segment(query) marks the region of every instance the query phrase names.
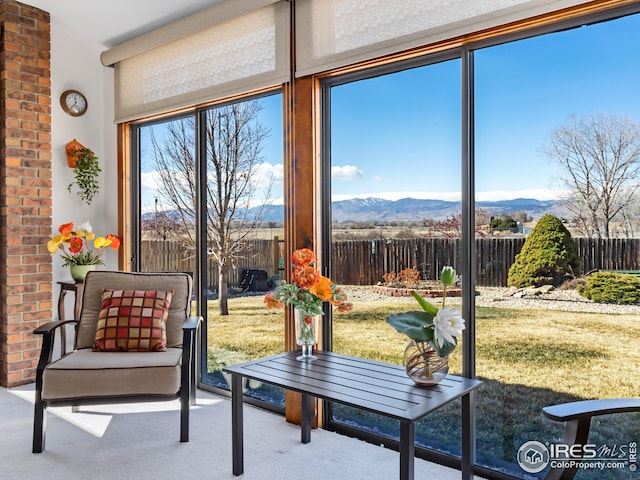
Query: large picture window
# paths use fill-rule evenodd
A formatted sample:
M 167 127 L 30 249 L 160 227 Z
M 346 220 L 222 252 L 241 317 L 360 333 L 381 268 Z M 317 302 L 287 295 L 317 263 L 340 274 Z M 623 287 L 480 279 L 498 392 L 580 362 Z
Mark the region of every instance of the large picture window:
M 463 300 L 474 306 L 475 349 L 460 345 L 451 362 L 451 373 L 461 373 L 457 354 L 470 355 L 478 377 L 484 381 L 475 402 L 476 466 L 489 479 L 497 472 L 510 478 L 535 478 L 518 463 L 518 449 L 531 439 L 546 444 L 561 442 L 563 426 L 545 419 L 541 410 L 547 405 L 592 398 L 638 396 L 632 381 L 628 351 L 615 340 L 600 342 L 615 328 L 626 344 L 638 341 L 633 321 L 639 311 L 593 305 L 577 291 L 592 269 L 603 268 L 602 255 L 612 256 L 620 241 L 635 245 L 638 227 L 639 141 L 640 105 L 628 59 L 639 46 L 639 15 L 631 16 L 469 50 L 469 83 L 462 86 L 460 60 L 413 62 L 325 80 L 324 191 L 325 240 L 333 278 L 353 294 L 354 312 L 333 315 L 328 323 L 333 351 L 390 362 L 401 362 L 404 337 L 388 335 L 387 314 L 418 307 L 411 298 L 382 301 L 373 286 L 391 283 L 403 269 L 416 270 L 421 279 L 437 279 L 443 263 L 457 267 L 474 261 L 473 290 L 462 292 Z M 539 221 L 554 217 L 569 233 L 582 259 L 561 278 L 548 279 L 554 290 L 532 301 L 509 268 Z M 459 404 L 426 416 L 415 432 L 419 454 L 442 461 L 440 454 L 459 456 Z M 332 406 L 328 425 L 336 429 L 391 445 L 399 426 L 356 409 Z M 639 430 L 638 417 L 626 416 L 624 422 L 612 415 L 592 426 L 591 441 L 605 447 L 633 442 Z M 468 230 L 477 253 L 476 259 L 460 258 L 459 241 L 463 231 L 460 198 L 465 174 L 473 185 L 473 228 Z M 618 214 L 610 215 L 582 190 L 605 189 L 611 174 L 619 176 Z M 576 479 L 625 479 L 626 470 L 582 470 Z M 570 158 L 574 153 L 599 160 L 582 171 L 580 162 Z M 462 105 L 472 99 L 470 121 L 461 119 Z M 631 163 L 629 169 L 616 169 L 616 163 L 606 165 L 607 158 Z M 600 261 L 587 253 L 596 249 L 600 249 Z M 466 157 L 462 155 L 464 141 L 471 148 Z M 543 478 L 549 467 L 534 477 Z
M 224 366 L 283 351 L 284 321 L 281 312 L 266 310 L 261 296 L 281 278 L 281 241 L 283 234 L 283 198 L 282 95 L 274 94 L 216 106 L 184 116 L 143 125 L 138 128 L 140 231 L 138 268 L 142 271 L 184 271 L 200 278 L 203 289 L 198 296 L 203 303 L 197 309 L 206 319 L 203 338 L 203 385 L 227 390 L 231 387 L 221 370 Z M 282 391 L 249 381 L 246 386 L 247 395 L 281 406 L 284 402 Z
M 603 209 L 595 208 L 585 217 L 589 204 L 577 194 L 582 187 L 602 191 L 595 168 L 591 173 L 593 185 L 575 165 L 567 165 L 563 144 L 597 159 L 599 148 L 623 151 L 626 142 L 639 143 L 630 125 L 640 125 L 640 103 L 628 60 L 640 46 L 640 15 L 624 18 L 475 50 L 475 180 L 478 241 L 484 248 L 492 242 L 502 241 L 503 249 L 520 248 L 546 214 L 561 220 L 573 237 L 585 250 L 599 248 L 599 255 L 611 255 L 612 237 L 621 243 L 632 242 L 637 223 L 630 229 L 627 220 L 638 214 L 637 205 L 622 209 L 609 224 L 609 235 L 604 235 L 603 218 L 592 224 L 591 215 L 599 217 Z M 516 300 L 503 294 L 508 284 L 519 288 L 521 279 L 511 268 L 513 257 L 483 257 L 477 313 L 476 372 L 485 381 L 477 403 L 477 464 L 521 478 L 528 478 L 515 457 L 521 445 L 532 440 L 547 444 L 561 441 L 563 425 L 542 419 L 543 406 L 585 399 L 638 396 L 637 388 L 629 377 L 629 365 L 636 364 L 618 343 L 636 342 L 637 315 L 625 315 L 623 310 L 591 305 L 577 293 L 576 283 L 583 282 L 591 268 L 585 255 L 574 277 L 555 283 L 558 288 L 527 309 L 527 297 Z M 598 445 L 624 445 L 638 437 L 638 417 L 626 416 L 624 421 L 612 415 L 592 424 L 590 441 Z M 581 469 L 576 479 L 627 479 L 624 469 Z M 506 274 L 500 284 L 490 279 L 500 271 Z M 623 191 L 640 181 L 638 177 L 633 181 L 625 181 Z M 600 167 L 606 168 L 608 153 L 602 153 Z M 615 176 L 613 165 L 609 164 L 608 175 Z M 486 292 L 494 296 L 488 301 L 482 300 Z M 500 303 L 491 305 L 493 299 L 506 300 Z M 537 262 L 532 256 L 526 262 Z
M 265 307 L 262 295 L 283 279 L 286 265 L 284 242 L 312 244 L 320 254 L 322 273 L 344 288 L 355 309 L 334 314 L 327 307 L 323 321 L 322 347 L 339 353 L 399 364 L 408 339 L 385 322 L 387 315 L 420 308 L 412 297 L 385 296 L 385 288 L 406 290 L 437 285 L 443 266 L 452 265 L 460 275 L 445 301 L 465 311 L 467 331 L 448 360 L 451 374 L 476 376 L 484 382 L 465 413 L 459 401 L 428 415 L 416 427 L 417 455 L 458 467 L 463 424 L 475 433 L 475 474 L 487 478 L 542 479 L 549 469 L 533 474 L 522 469 L 517 452 L 527 440 L 548 444 L 561 442 L 563 426 L 543 418 L 542 407 L 568 401 L 609 397 L 637 397 L 638 304 L 620 307 L 591 301 L 578 291 L 597 270 L 639 269 L 629 252 L 637 252 L 640 233 L 640 147 L 625 172 L 579 159 L 640 145 L 640 103 L 634 59 L 640 46 L 640 13 L 612 19 L 603 16 L 492 38 L 477 38 L 454 49 L 414 50 L 370 65 L 328 72 L 317 71 L 288 85 L 286 96 L 278 93 L 204 107 L 189 113 L 134 125 L 134 144 L 138 162 L 134 178 L 137 245 L 132 263 L 140 271 L 187 271 L 199 280 L 196 307 L 205 318 L 201 356 L 201 386 L 218 392 L 230 389 L 221 367 L 276 353 L 285 349 L 285 314 Z M 551 217 L 559 232 L 570 234 L 579 260 L 548 282 L 553 288 L 527 291 L 511 270 L 516 261 L 533 264 L 538 260 L 518 256 L 541 222 Z M 354 408 L 330 405 L 323 411 L 323 426 L 390 446 L 397 440 L 398 425 Z M 590 441 L 609 449 L 638 440 L 640 417 L 626 414 L 623 421 L 611 415 L 593 425 Z M 296 210 L 296 198 L 285 198 L 283 148 L 293 152 L 288 177 L 304 184 L 296 192 L 313 187 L 314 212 Z M 242 387 L 252 402 L 284 407 L 284 392 L 249 381 Z M 628 478 L 629 471 L 584 469 L 575 477 L 580 480 L 612 480 Z M 304 227 L 284 224 L 284 211 L 295 212 L 289 221 L 316 214 Z M 606 196 L 602 194 L 609 173 L 622 182 Z M 319 130 L 320 138 L 292 127 Z M 319 85 L 321 102 L 315 102 L 315 85 Z M 305 89 L 302 102 L 295 95 Z
M 332 315 L 331 330 L 333 350 L 340 353 L 393 363 L 401 363 L 408 339 L 385 322 L 386 315 L 419 308 L 409 293 L 411 289 L 437 286 L 444 265 L 461 268 L 460 244 L 461 218 L 460 59 L 441 58 L 424 64 L 391 72 L 371 72 L 346 82 L 330 81 L 324 86 L 328 91 L 325 114 L 330 118 L 329 146 L 324 189 L 332 207 L 324 210 L 326 226 L 330 218 L 332 275 L 353 298 L 354 311 Z M 416 444 L 454 455 L 460 455 L 460 404 L 455 402 L 438 414 L 440 419 L 436 428 L 430 415 L 416 425 Z M 376 415 L 339 405 L 333 405 L 329 421 L 340 429 L 357 425 L 367 432 L 395 438 L 399 435 L 399 424 Z M 450 358 L 450 373 L 461 374 L 460 349 Z M 449 304 L 460 303 L 459 288 L 456 297 L 449 297 Z M 392 296 L 404 289 L 408 296 L 401 298 Z

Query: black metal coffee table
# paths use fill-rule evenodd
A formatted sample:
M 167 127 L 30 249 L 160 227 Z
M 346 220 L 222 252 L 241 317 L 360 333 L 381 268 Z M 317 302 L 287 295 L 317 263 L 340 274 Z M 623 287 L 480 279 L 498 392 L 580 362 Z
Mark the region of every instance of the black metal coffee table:
M 415 422 L 432 411 L 459 397 L 467 395 L 480 385 L 480 381 L 449 375 L 438 385 L 430 387 L 417 387 L 409 380 L 401 366 L 352 357 L 329 352 L 313 351 L 319 358 L 311 362 L 302 362 L 295 359 L 299 352 L 289 352 L 245 363 L 223 368 L 223 371 L 232 375 L 232 432 L 233 474 L 237 476 L 244 473 L 243 442 L 243 407 L 242 378 L 248 378 L 301 393 L 302 401 L 301 443 L 309 443 L 311 434 L 312 397 L 339 403 L 383 415 L 400 421 L 400 480 L 413 480 L 415 451 L 414 438 Z M 471 479 L 471 439 L 462 437 L 462 471 Z

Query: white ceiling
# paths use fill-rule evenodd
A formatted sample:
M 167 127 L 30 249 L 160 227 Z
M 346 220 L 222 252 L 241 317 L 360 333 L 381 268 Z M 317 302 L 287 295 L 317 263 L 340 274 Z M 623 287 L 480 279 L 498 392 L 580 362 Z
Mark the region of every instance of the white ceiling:
M 224 0 L 36 0 L 18 0 L 22 3 L 28 4 L 50 13 L 52 21 L 58 22 L 81 39 L 96 45 L 102 49 L 107 49 L 176 20 L 202 10 Z

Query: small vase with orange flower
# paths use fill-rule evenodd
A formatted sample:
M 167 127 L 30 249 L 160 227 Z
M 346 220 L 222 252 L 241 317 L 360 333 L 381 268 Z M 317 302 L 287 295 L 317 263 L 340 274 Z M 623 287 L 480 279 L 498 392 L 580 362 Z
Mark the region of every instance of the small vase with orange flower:
M 350 311 L 354 306 L 347 301 L 347 295 L 328 278 L 320 274 L 316 267 L 317 260 L 313 251 L 307 248 L 295 250 L 290 257 L 292 270 L 291 277 L 291 282 L 282 281 L 276 289 L 265 296 L 265 302 L 269 308 L 283 308 L 287 305 L 293 306 L 294 312 L 296 343 L 302 349 L 301 355 L 296 358 L 302 361 L 311 361 L 317 358 L 313 353 L 313 348 L 318 342 L 319 323 L 323 313 L 322 306 L 323 302 L 327 302 L 334 306 L 338 312 Z

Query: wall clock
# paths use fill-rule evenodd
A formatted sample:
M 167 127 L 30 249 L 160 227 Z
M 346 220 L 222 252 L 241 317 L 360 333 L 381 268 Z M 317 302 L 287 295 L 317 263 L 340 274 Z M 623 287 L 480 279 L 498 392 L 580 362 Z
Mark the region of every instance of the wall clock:
M 60 102 L 63 109 L 66 113 L 72 116 L 81 116 L 86 112 L 88 104 L 86 98 L 83 94 L 76 90 L 67 90 L 62 93 L 60 98 Z

